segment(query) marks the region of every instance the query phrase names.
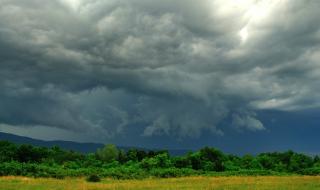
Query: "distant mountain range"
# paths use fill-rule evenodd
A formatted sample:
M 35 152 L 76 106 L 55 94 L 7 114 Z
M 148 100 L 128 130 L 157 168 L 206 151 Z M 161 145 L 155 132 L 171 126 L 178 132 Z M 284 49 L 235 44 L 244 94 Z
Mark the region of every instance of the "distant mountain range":
M 105 144 L 95 143 L 84 143 L 69 141 L 47 141 L 35 139 L 27 137 L 20 136 L 7 133 L 0 132 L 0 141 L 3 140 L 9 141 L 18 144 L 29 144 L 34 146 L 47 147 L 59 146 L 61 148 L 67 150 L 71 150 L 83 153 L 90 153 L 95 152 L 98 148 L 102 148 Z M 174 156 L 183 155 L 190 151 L 189 150 L 179 149 L 170 149 L 172 150 L 168 150 L 170 154 L 170 155 Z M 151 149 L 125 146 L 118 146 L 119 149 L 122 149 L 126 151 L 130 149 L 131 148 L 135 148 L 143 150 L 149 150 Z M 160 150 L 158 149 L 152 149 L 155 150 Z

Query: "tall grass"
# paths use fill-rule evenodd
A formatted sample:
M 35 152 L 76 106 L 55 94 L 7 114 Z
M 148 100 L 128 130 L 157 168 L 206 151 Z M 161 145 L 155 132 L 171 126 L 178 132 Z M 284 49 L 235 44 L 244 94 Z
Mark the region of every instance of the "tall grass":
M 3 190 L 106 190 L 110 189 L 115 190 L 122 190 L 135 189 L 139 190 L 152 189 L 156 190 L 164 189 L 168 190 L 179 189 L 201 189 L 234 190 L 281 190 L 315 190 L 320 189 L 320 177 L 312 176 L 278 176 L 238 177 L 234 176 L 230 177 L 197 177 L 172 178 L 164 179 L 152 178 L 140 180 L 122 180 L 104 179 L 99 183 L 92 183 L 88 182 L 83 178 L 69 178 L 61 180 L 55 179 L 16 177 L 0 177 L 0 189 Z

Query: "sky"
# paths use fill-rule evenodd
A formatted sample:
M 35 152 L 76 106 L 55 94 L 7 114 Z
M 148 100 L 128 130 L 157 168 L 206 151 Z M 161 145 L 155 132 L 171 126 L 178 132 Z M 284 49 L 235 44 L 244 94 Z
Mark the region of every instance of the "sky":
M 251 153 L 291 149 L 309 153 L 320 153 L 318 136 L 320 132 L 320 11 L 320 1 L 314 0 L 146 0 L 0 0 L 0 131 L 46 140 L 68 140 L 84 142 L 114 143 L 120 145 L 163 148 L 194 149 L 206 146 L 214 146 L 231 153 Z

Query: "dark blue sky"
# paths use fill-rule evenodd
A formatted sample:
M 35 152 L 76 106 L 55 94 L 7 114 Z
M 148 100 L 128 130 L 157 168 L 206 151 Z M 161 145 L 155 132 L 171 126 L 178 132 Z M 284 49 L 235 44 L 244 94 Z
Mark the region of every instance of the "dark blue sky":
M 194 149 L 208 145 L 217 147 L 232 153 L 254 153 L 263 151 L 284 150 L 291 149 L 308 153 L 320 153 L 317 145 L 319 132 L 320 92 L 320 34 L 319 13 L 320 1 L 216 0 L 56 0 L 49 1 L 34 0 L 23 1 L 13 0 L 0 3 L 0 131 L 49 140 L 57 139 L 78 141 L 112 143 L 145 147 Z

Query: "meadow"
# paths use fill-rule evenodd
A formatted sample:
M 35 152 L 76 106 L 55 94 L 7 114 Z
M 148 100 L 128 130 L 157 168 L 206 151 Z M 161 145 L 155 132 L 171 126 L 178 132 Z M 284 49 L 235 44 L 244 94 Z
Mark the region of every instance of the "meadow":
M 14 176 L 0 177 L 0 189 L 3 190 L 110 190 L 126 190 L 135 189 L 140 190 L 151 189 L 155 190 L 160 189 L 170 190 L 177 189 L 186 189 L 190 190 L 195 189 L 230 190 L 315 190 L 320 189 L 320 176 L 260 176 L 252 177 L 254 176 L 240 177 L 235 176 L 225 177 L 200 177 L 202 176 L 194 177 L 172 178 L 165 179 L 150 178 L 139 180 L 118 180 L 107 178 L 102 179 L 102 181 L 98 183 L 92 183 L 88 182 L 83 178 L 68 178 L 64 179 L 40 178 L 16 177 Z

